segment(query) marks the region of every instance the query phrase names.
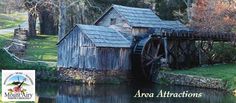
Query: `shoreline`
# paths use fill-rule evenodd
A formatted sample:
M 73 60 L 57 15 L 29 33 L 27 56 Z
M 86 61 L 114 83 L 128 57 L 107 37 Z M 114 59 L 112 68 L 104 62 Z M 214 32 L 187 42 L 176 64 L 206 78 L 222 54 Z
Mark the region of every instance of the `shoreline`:
M 230 93 L 234 95 L 233 91 L 228 89 L 226 86 L 227 82 L 226 82 L 221 79 L 212 78 L 199 76 L 192 75 L 180 74 L 169 72 L 165 72 L 161 71 L 157 77 L 155 78 L 154 83 L 157 84 L 177 85 L 194 87 L 201 88 L 211 89 L 222 90 Z M 67 82 L 75 84 L 86 84 L 90 85 L 90 83 L 84 82 L 84 81 L 80 79 L 76 80 L 68 80 L 62 79 L 58 72 L 58 71 L 37 71 L 36 75 L 37 81 L 43 81 L 62 82 Z M 125 83 L 130 81 L 132 80 L 126 80 L 123 78 L 115 78 L 110 79 L 105 79 L 105 80 L 101 82 L 91 83 L 94 84 L 120 84 Z

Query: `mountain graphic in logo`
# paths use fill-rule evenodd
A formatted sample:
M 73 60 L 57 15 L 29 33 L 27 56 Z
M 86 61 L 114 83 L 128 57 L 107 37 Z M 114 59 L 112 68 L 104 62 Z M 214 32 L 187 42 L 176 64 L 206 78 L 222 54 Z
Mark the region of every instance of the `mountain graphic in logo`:
M 27 86 L 28 86 L 30 85 L 24 82 L 28 79 L 26 78 L 21 75 L 16 75 L 12 77 L 9 79 L 10 84 L 9 82 L 7 85 L 8 86 L 15 86 L 12 88 L 8 89 L 8 90 L 11 95 L 14 91 L 14 93 L 19 93 L 20 92 L 25 94 L 27 90 L 22 87 Z

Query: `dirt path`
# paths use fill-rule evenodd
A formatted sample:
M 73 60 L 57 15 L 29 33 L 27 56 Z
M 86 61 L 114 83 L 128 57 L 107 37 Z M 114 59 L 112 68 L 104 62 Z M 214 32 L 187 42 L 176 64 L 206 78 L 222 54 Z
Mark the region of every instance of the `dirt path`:
M 4 49 L 12 58 L 18 62 L 23 63 L 39 63 L 48 64 L 50 66 L 56 66 L 56 62 L 52 62 L 42 61 L 33 61 L 22 59 L 16 56 L 15 55 L 15 54 L 9 52 L 8 50 L 10 46 L 9 47 L 5 47 Z M 0 35 L 2 35 L 14 32 L 14 29 L 19 28 L 19 26 L 16 27 L 4 29 L 0 29 Z M 28 29 L 28 21 L 26 21 L 21 24 L 20 25 L 21 28 Z
M 5 34 L 9 33 L 14 32 L 14 29 L 18 28 L 18 26 L 16 27 L 4 29 L 0 29 L 0 36 L 1 34 Z M 21 29 L 22 28 L 28 29 L 28 21 L 26 21 L 21 24 L 20 25 Z

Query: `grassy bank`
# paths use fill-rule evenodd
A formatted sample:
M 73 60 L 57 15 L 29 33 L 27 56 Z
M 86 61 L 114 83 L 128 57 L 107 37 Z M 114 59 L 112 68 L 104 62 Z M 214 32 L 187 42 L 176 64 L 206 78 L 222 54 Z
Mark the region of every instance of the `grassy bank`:
M 45 70 L 49 69 L 53 69 L 53 67 L 51 68 L 52 67 L 48 67 L 48 65 L 43 63 L 20 63 L 16 62 L 13 58 L 11 58 L 9 54 L 8 54 L 2 49 L 0 49 L 0 59 L 1 57 L 0 64 L 0 69 L 22 69 L 37 70 L 42 70 L 46 69 Z
M 0 48 L 2 48 L 8 44 L 9 44 L 10 41 L 8 40 L 11 39 L 13 37 L 13 33 L 7 33 L 9 34 L 0 35 Z
M 53 36 L 41 35 L 34 38 L 31 38 L 29 41 L 30 44 L 28 46 L 25 57 L 32 58 L 36 60 L 44 60 L 48 61 L 52 60 L 56 61 L 57 54 L 56 43 L 57 41 L 56 36 Z M 3 50 L 3 47 L 9 44 L 10 44 L 11 41 L 8 40 L 11 39 L 13 35 L 14 34 L 10 33 L 8 34 L 0 35 L 0 59 L 1 57 L 0 64 L 0 69 L 31 69 L 38 70 L 52 68 L 47 65 L 48 64 L 38 63 L 19 63 L 15 61 L 12 57 Z M 53 68 L 55 68 L 54 66 Z
M 14 35 L 11 33 L 8 34 L 0 35 L 0 59 L 1 57 L 0 64 L 0 69 L 22 69 L 26 70 L 25 69 L 41 71 L 46 71 L 53 72 L 57 69 L 55 68 L 57 67 L 49 65 L 45 63 L 22 63 L 16 62 L 8 53 L 7 55 L 6 51 L 2 48 L 7 45 L 12 41 L 7 40 L 10 39 Z M 39 43 L 39 44 L 43 44 L 41 46 L 37 46 L 36 44 L 30 44 L 35 42 L 33 41 L 35 38 L 33 39 L 29 45 L 29 49 L 28 52 L 31 52 L 31 50 L 37 52 L 37 50 L 40 51 L 41 55 L 51 55 L 46 53 L 51 52 L 55 50 L 56 50 L 56 45 L 52 44 L 49 44 L 52 43 L 49 39 L 52 39 L 54 36 L 46 36 L 44 37 L 49 37 L 44 41 L 43 40 L 39 41 L 34 41 L 36 42 L 46 42 L 46 41 L 50 43 Z M 46 49 L 44 48 L 47 44 L 49 47 L 54 46 L 54 48 L 50 49 Z M 34 53 L 34 52 L 32 52 L 32 56 Z M 56 56 L 56 52 L 55 55 L 53 56 Z M 41 50 L 40 50 L 41 48 L 43 49 Z M 31 56 L 30 54 L 29 56 Z
M 0 14 L 0 29 L 11 28 L 11 27 L 15 27 L 22 23 L 23 22 L 27 19 L 27 15 L 24 13 L 14 13 L 12 14 Z
M 31 60 L 36 60 L 47 61 L 51 61 L 56 62 L 57 60 L 57 48 L 56 44 L 58 39 L 57 40 L 57 36 L 53 35 L 39 35 L 33 38 L 30 38 L 28 42 L 29 42 L 29 45 L 26 51 L 26 55 L 25 55 L 24 59 Z
M 57 45 L 56 47 L 57 39 L 58 39 L 56 35 L 38 35 L 35 37 L 33 37 L 28 40 L 29 45 L 28 46 L 26 50 L 25 57 L 24 55 L 23 59 L 32 60 L 49 61 L 56 62 L 57 60 Z M 7 33 L 9 34 L 0 35 L 0 48 L 2 48 L 10 43 L 9 38 L 10 40 L 13 36 L 13 33 Z
M 227 87 L 229 90 L 233 90 L 236 89 L 236 64 L 219 64 L 221 65 L 216 65 L 205 67 L 198 67 L 186 70 L 177 70 L 171 71 L 178 74 L 183 74 L 194 75 L 206 77 L 218 78 L 223 80 L 227 82 Z

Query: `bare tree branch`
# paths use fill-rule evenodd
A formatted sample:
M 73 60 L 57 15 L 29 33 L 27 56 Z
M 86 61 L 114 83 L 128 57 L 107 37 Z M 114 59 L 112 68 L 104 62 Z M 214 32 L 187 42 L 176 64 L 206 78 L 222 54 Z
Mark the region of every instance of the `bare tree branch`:
M 59 5 L 58 5 L 54 3 L 52 3 L 54 2 L 50 0 L 50 1 L 43 2 L 46 4 L 52 5 L 57 8 L 59 8 Z
M 92 5 L 90 1 L 88 0 L 86 0 L 86 1 L 90 7 L 98 9 L 101 13 L 102 13 L 101 7 L 100 9 L 98 6 L 96 6 Z M 78 1 L 75 1 L 69 4 L 67 7 L 68 8 L 75 5 L 76 3 L 80 2 L 80 0 L 76 0 Z
M 188 4 L 186 0 L 183 0 L 183 1 L 188 7 Z
M 97 6 L 92 5 L 89 0 L 86 0 L 90 7 L 98 9 L 101 13 L 104 11 L 100 10 L 102 9 Z
M 69 4 L 67 7 L 68 8 L 74 5 L 79 2 L 80 2 L 80 0 L 76 0 L 78 1 L 75 1 Z

